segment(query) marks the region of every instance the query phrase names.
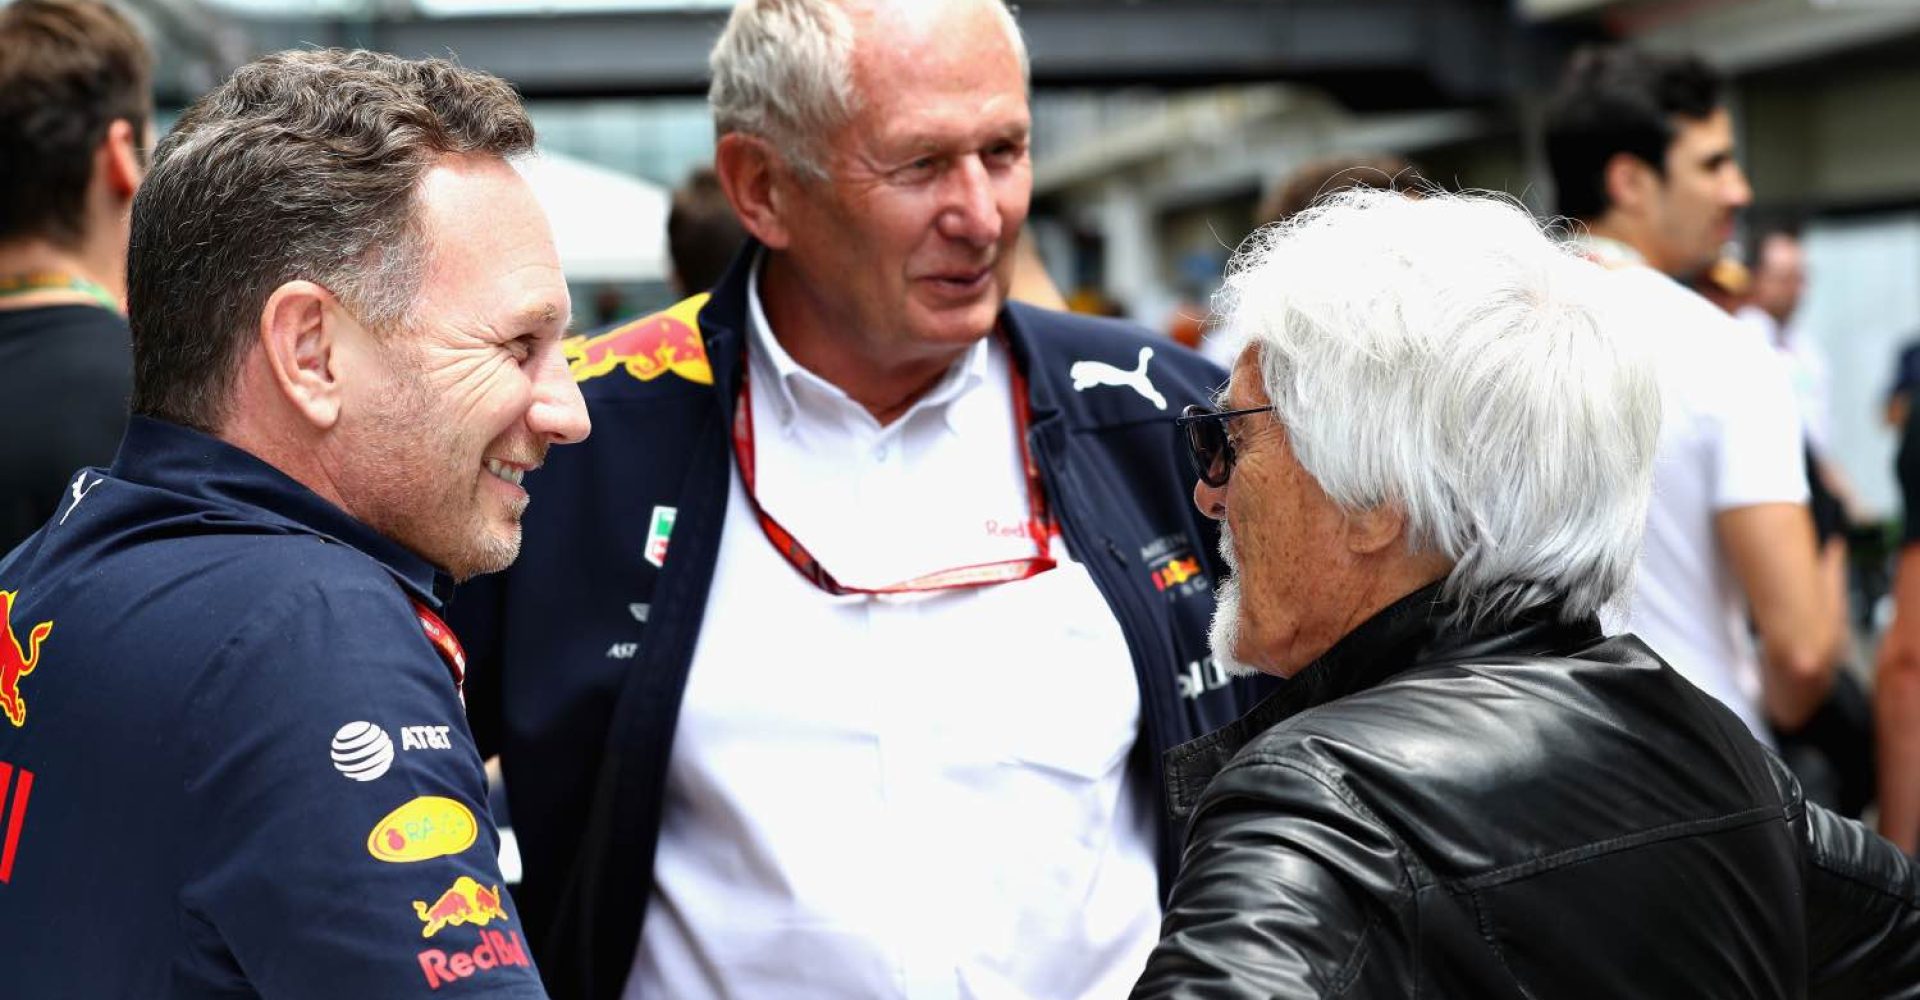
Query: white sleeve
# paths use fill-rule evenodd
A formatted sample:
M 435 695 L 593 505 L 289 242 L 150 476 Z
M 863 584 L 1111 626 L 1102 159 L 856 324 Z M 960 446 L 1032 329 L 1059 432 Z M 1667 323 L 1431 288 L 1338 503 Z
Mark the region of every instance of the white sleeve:
M 1725 368 L 1719 373 L 1702 372 L 1699 376 L 1724 379 L 1716 396 L 1718 429 L 1711 502 L 1716 511 L 1768 503 L 1804 503 L 1808 498 L 1803 435 L 1797 402 L 1786 367 L 1771 350 L 1747 340 L 1737 328 L 1729 330 L 1735 342 L 1729 345 Z

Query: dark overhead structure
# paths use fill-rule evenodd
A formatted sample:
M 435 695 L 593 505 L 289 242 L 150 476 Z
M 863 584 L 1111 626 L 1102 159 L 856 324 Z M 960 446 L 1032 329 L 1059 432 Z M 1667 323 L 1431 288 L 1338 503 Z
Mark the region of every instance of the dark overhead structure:
M 1027 0 L 1018 12 L 1029 41 L 1036 87 L 1114 86 L 1185 87 L 1244 81 L 1290 81 L 1320 85 L 1351 106 L 1372 109 L 1460 106 L 1508 98 L 1523 84 L 1534 39 L 1527 38 L 1504 0 Z M 256 53 L 308 44 L 370 47 L 408 56 L 456 54 L 463 63 L 511 79 L 528 98 L 634 97 L 705 92 L 707 52 L 725 19 L 725 10 L 712 10 L 423 18 L 385 4 L 368 16 L 340 21 L 251 19 L 241 24 Z

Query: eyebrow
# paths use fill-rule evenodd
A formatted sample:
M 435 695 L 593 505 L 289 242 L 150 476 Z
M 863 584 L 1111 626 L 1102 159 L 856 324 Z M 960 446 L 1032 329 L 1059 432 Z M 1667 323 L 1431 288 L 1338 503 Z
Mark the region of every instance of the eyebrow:
M 1716 169 L 1734 160 L 1734 151 L 1730 148 L 1716 150 L 1700 160 L 1701 165 L 1711 169 Z

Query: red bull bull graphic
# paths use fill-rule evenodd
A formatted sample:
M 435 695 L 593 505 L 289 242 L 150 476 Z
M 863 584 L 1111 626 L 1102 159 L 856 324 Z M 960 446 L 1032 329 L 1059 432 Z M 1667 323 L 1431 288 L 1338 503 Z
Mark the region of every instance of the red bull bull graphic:
M 15 769 L 11 764 L 0 760 L 0 806 L 8 806 L 0 815 L 4 820 L 4 825 L 0 827 L 0 885 L 10 882 L 30 795 L 34 781 L 34 773 L 24 768 Z
M 1200 567 L 1196 557 L 1171 559 L 1162 567 L 1153 573 L 1153 580 L 1157 590 L 1164 592 L 1170 588 L 1183 584 L 1200 574 Z
M 28 640 L 24 648 L 12 626 L 12 611 L 17 591 L 0 591 L 0 629 L 4 629 L 4 636 L 0 636 L 0 709 L 14 727 L 24 727 L 27 707 L 20 689 L 20 681 L 35 670 L 41 645 L 50 634 L 54 624 L 52 620 L 43 621 L 32 626 L 27 632 Z
M 470 809 L 456 800 L 438 796 L 420 796 L 409 801 L 384 817 L 371 831 L 367 844 L 368 852 L 378 860 L 395 863 L 415 862 L 462 853 L 473 845 L 477 837 L 477 823 Z
M 430 938 L 446 927 L 470 924 L 484 926 L 496 919 L 504 922 L 508 920 L 498 884 L 490 889 L 470 877 L 462 875 L 432 904 L 417 900 L 412 904 L 417 916 L 424 922 L 422 938 Z
M 630 322 L 598 336 L 571 338 L 562 342 L 563 353 L 575 382 L 584 382 L 623 368 L 632 378 L 649 382 L 668 372 L 699 385 L 712 385 L 713 377 L 696 317 L 710 296 L 704 292 L 661 312 Z
M 531 964 L 520 936 L 515 932 L 483 931 L 479 945 L 470 950 L 449 952 L 438 949 L 431 949 L 418 953 L 417 957 L 430 989 L 438 991 L 442 986 L 498 969 L 514 967 L 530 968 Z

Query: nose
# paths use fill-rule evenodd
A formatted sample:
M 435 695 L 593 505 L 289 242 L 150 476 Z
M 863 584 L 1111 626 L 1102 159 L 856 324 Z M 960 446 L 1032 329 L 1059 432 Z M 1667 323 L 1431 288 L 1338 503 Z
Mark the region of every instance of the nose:
M 1753 189 L 1743 171 L 1736 162 L 1731 167 L 1731 176 L 1728 183 L 1727 196 L 1731 207 L 1738 209 L 1747 207 L 1753 202 Z
M 947 176 L 947 203 L 939 219 L 942 235 L 978 246 L 990 245 L 999 241 L 1003 228 L 1003 221 L 999 210 L 994 178 L 978 154 L 961 157 Z
M 1224 520 L 1226 513 L 1226 492 L 1224 487 L 1212 487 L 1203 480 L 1196 480 L 1194 491 L 1194 504 L 1202 515 L 1214 520 Z
M 537 370 L 534 381 L 532 402 L 527 418 L 530 429 L 549 444 L 574 444 L 586 439 L 591 431 L 590 420 L 583 397 L 569 371 L 560 350 L 556 346 Z

